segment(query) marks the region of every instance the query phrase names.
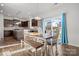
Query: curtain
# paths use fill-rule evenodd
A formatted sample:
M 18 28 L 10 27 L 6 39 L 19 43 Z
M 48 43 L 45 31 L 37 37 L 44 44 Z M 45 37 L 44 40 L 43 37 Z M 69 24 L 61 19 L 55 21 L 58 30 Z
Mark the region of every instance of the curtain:
M 68 44 L 68 41 L 67 30 L 66 18 L 66 14 L 64 13 L 62 13 L 62 31 L 61 38 L 62 44 Z

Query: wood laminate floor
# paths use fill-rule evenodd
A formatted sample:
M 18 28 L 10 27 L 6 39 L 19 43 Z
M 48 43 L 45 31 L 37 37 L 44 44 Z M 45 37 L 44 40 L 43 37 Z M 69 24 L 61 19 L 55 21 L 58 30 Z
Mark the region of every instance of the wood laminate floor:
M 3 46 L 13 44 L 19 43 L 21 41 L 18 41 L 11 36 L 9 37 L 5 37 L 3 41 L 0 41 L 0 46 Z
M 57 50 L 59 56 L 79 56 L 79 47 L 77 47 L 70 45 L 58 45 L 57 48 L 58 52 Z M 12 37 L 5 37 L 5 40 L 1 42 L 0 41 L 0 46 L 3 46 L 13 44 L 19 43 L 21 42 L 16 40 Z M 17 56 L 30 56 L 32 55 L 28 54 L 29 50 L 28 52 L 23 51 L 25 52 L 21 52 L 14 55 Z M 49 44 L 47 52 L 47 56 L 50 56 L 51 54 L 51 46 Z M 55 49 L 56 50 L 54 46 L 52 46 L 53 53 L 55 53 Z M 39 50 L 38 52 L 37 52 L 39 56 L 40 54 Z M 52 54 L 52 56 L 53 56 L 53 55 Z

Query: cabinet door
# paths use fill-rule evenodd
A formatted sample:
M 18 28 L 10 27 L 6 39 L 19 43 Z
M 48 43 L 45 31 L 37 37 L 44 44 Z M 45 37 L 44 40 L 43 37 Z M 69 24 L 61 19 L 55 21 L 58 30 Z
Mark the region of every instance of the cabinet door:
M 28 21 L 22 21 L 21 24 L 22 27 L 28 27 Z
M 38 26 L 38 21 L 34 19 L 32 19 L 32 26 Z

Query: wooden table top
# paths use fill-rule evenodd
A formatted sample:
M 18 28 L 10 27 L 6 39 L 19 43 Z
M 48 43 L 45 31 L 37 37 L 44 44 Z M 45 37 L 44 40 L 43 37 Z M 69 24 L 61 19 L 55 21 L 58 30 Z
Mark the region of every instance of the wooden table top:
M 26 43 L 27 43 L 33 47 L 37 49 L 42 46 L 44 45 L 44 44 L 37 42 L 33 40 L 28 39 L 27 41 L 26 39 Z

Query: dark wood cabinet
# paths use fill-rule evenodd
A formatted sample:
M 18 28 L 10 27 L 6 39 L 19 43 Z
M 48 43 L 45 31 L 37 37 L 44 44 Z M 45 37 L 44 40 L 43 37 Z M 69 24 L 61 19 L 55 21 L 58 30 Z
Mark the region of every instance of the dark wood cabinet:
M 28 27 L 28 21 L 22 21 L 21 24 L 22 27 Z
M 32 19 L 32 26 L 38 26 L 38 21 L 34 19 Z
M 14 24 L 13 20 L 5 19 L 4 20 L 4 27 L 7 27 L 15 25 Z
M 12 20 L 8 19 L 4 19 L 4 27 L 12 27 L 16 25 L 16 23 L 20 22 L 20 20 L 14 19 Z

